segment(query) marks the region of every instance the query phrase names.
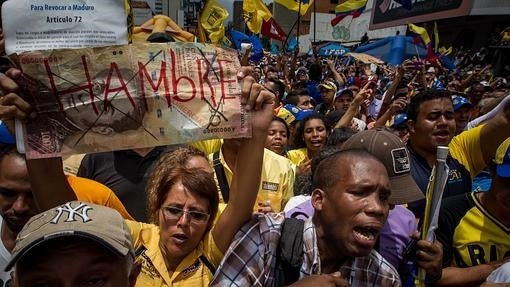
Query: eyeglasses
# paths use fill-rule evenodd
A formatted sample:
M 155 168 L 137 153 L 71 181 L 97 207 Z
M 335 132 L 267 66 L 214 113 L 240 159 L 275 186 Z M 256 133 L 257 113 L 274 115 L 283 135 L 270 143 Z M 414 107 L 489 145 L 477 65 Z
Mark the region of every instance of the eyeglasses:
M 187 214 L 193 223 L 205 223 L 209 219 L 210 215 L 206 213 L 198 211 L 194 211 L 184 210 L 180 208 L 176 207 L 164 206 L 166 207 L 162 207 L 163 214 L 167 220 L 178 220 L 184 215 L 182 214 Z

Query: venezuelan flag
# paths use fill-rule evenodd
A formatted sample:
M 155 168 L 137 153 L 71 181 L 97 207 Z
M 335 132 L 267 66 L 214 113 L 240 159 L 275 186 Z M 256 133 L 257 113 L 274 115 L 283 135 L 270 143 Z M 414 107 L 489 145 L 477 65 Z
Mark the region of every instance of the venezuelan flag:
M 331 24 L 332 26 L 336 26 L 341 20 L 347 16 L 352 15 L 353 19 L 358 17 L 362 14 L 366 7 L 367 1 L 369 0 L 348 0 L 336 6 L 335 10 L 336 16 L 332 21 L 331 19 Z
M 422 27 L 412 24 L 408 24 L 408 34 L 414 38 L 414 42 L 417 43 L 421 42 L 425 45 L 423 46 L 427 46 L 431 41 L 426 29 Z

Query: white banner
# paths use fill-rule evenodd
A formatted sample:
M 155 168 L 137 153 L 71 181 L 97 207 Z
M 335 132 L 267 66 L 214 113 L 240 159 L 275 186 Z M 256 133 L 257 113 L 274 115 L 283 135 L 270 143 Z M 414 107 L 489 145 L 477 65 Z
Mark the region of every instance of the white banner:
M 350 16 L 347 16 L 334 27 L 331 26 L 331 21 L 335 16 L 334 14 L 318 13 L 312 13 L 310 24 L 310 39 L 313 40 L 315 17 L 317 26 L 315 30 L 316 41 L 332 41 L 345 42 L 360 41 L 361 37 L 366 33 L 370 39 L 379 38 L 396 35 L 396 31 L 400 31 L 401 35 L 405 35 L 406 27 L 404 26 L 400 26 L 369 31 L 370 15 L 370 10 L 366 10 L 360 17 L 354 19 Z
M 127 44 L 128 38 L 124 0 L 105 1 L 99 0 L 70 0 L 62 1 L 40 0 L 9 0 L 2 5 L 2 19 L 5 36 L 6 49 L 7 55 L 15 52 L 65 48 L 74 48 L 123 44 Z

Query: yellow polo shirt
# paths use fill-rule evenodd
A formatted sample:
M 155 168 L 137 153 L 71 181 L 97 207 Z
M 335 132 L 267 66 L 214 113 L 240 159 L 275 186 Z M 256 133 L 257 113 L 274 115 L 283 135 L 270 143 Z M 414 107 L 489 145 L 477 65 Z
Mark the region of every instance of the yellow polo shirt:
M 264 148 L 263 164 L 260 184 L 256 202 L 254 207 L 254 211 L 257 211 L 258 207 L 258 203 L 268 200 L 274 212 L 278 212 L 282 211 L 289 198 L 293 196 L 293 187 L 295 179 L 295 168 L 288 159 Z M 228 166 L 225 161 L 222 154 L 221 149 L 219 149 L 219 159 L 223 166 L 228 183 L 231 184 L 233 173 Z M 219 185 L 215 173 L 215 179 L 218 186 L 220 198 L 220 202 L 224 202 L 221 194 Z M 209 159 L 212 164 L 213 154 L 209 154 Z
M 213 275 L 208 268 L 198 259 L 203 254 L 211 264 L 217 269 L 223 256 L 223 254 L 215 244 L 210 231 L 205 236 L 197 248 L 185 257 L 173 273 L 169 274 L 161 251 L 159 246 L 160 236 L 159 226 L 127 220 L 126 223 L 130 229 L 136 256 L 136 261 L 141 263 L 142 268 L 135 285 L 137 287 L 195 286 L 207 286 L 212 279 Z

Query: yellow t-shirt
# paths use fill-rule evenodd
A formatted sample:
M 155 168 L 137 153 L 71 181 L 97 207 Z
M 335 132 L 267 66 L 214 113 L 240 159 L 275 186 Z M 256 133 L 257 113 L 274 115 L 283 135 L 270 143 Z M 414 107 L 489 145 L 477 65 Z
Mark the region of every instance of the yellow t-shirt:
M 453 138 L 449 145 L 449 151 L 450 155 L 458 161 L 470 172 L 471 178 L 475 177 L 479 171 L 487 166 L 482 154 L 480 140 L 480 136 L 483 125 L 481 125 L 471 129 L 463 132 Z
M 305 148 L 303 148 L 291 150 L 287 152 L 287 156 L 291 162 L 297 165 L 302 164 L 300 163 L 308 159 L 308 154 L 306 146 Z
M 210 231 L 205 236 L 197 248 L 195 249 L 182 260 L 176 269 L 171 275 L 167 270 L 163 256 L 159 246 L 160 234 L 159 226 L 127 220 L 126 223 L 130 229 L 136 256 L 136 260 L 142 264 L 141 272 L 137 278 L 136 287 L 197 286 L 207 286 L 212 279 L 213 275 L 208 268 L 198 259 L 203 254 L 211 264 L 216 268 L 218 267 L 224 254 L 216 246 Z
M 258 207 L 258 203 L 268 200 L 274 212 L 278 212 L 282 211 L 289 198 L 293 196 L 293 187 L 295 179 L 295 168 L 289 160 L 267 149 L 264 149 L 263 164 L 260 184 L 256 202 L 254 207 L 254 211 L 257 211 Z M 231 184 L 233 173 L 225 162 L 220 149 L 217 150 L 220 150 L 219 159 L 223 166 L 228 183 Z M 220 202 L 224 202 L 221 194 L 219 185 L 215 173 L 215 179 L 217 184 L 220 197 Z M 209 154 L 209 159 L 212 164 L 213 154 Z
M 85 178 L 68 175 L 66 177 L 71 187 L 75 193 L 78 199 L 83 201 L 100 205 L 109 207 L 118 211 L 124 219 L 133 219 L 121 202 L 111 189 L 104 185 L 96 181 Z

